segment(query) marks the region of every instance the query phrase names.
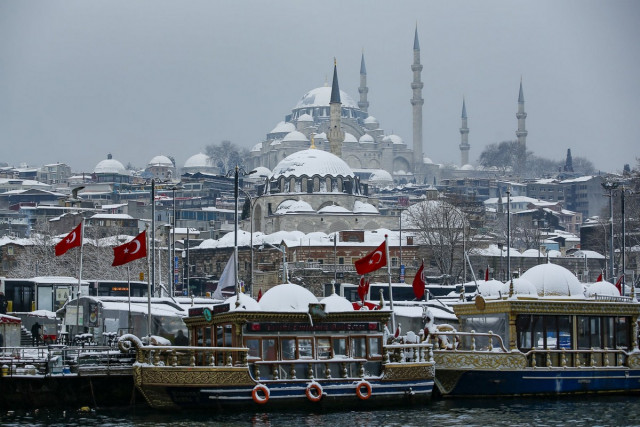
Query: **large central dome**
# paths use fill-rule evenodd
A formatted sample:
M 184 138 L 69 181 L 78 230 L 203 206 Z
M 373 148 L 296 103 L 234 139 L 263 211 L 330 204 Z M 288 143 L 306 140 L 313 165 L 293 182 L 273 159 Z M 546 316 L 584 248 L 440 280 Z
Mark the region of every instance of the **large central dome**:
M 294 108 L 295 109 L 310 107 L 328 107 L 331 99 L 331 87 L 327 86 L 316 88 L 306 93 L 300 100 Z M 355 102 L 348 94 L 341 90 L 340 91 L 340 99 L 343 108 L 359 108 Z
M 322 177 L 329 176 L 335 177 L 339 176 L 344 177 L 355 177 L 355 175 L 347 163 L 332 153 L 317 149 L 308 149 L 293 153 L 282 160 L 274 169 L 270 179 L 281 177 L 287 178 L 292 176 L 299 177 L 304 175 L 309 177 L 317 175 Z

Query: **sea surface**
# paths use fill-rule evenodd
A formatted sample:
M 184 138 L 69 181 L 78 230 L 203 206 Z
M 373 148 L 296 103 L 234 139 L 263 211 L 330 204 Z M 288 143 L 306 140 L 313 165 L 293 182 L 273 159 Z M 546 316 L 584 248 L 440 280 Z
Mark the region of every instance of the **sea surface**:
M 91 409 L 88 413 L 69 409 L 61 409 L 18 411 L 13 412 L 4 410 L 0 413 L 0 426 L 20 426 L 24 425 L 41 426 L 180 426 L 191 427 L 209 425 L 232 426 L 289 426 L 330 427 L 347 426 L 352 427 L 385 426 L 527 426 L 627 426 L 640 425 L 640 396 L 582 396 L 569 398 L 512 398 L 436 400 L 424 406 L 404 407 L 393 410 L 353 411 L 333 411 L 325 413 L 301 412 L 296 410 L 275 412 L 239 411 L 221 413 L 201 412 L 193 413 L 186 411 L 159 412 L 142 407 L 110 409 Z

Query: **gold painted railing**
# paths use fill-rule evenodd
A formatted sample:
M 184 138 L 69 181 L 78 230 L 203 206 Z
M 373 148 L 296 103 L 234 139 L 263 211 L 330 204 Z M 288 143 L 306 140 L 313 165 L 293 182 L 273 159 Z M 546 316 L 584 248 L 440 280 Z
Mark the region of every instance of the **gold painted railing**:
M 495 351 L 496 348 L 504 352 L 508 352 L 501 336 L 490 331 L 486 333 L 480 333 L 473 331 L 469 332 L 451 331 L 444 331 L 431 333 L 427 336 L 425 341 L 433 337 L 438 341 L 439 349 L 453 350 L 490 351 Z M 476 338 L 486 338 L 488 341 L 487 346 L 481 349 L 476 346 Z M 471 342 L 467 345 L 463 345 L 463 338 L 469 338 Z
M 200 366 L 247 366 L 247 358 L 248 348 L 228 347 L 206 347 L 184 346 L 143 346 L 137 348 L 137 362 L 151 364 L 155 366 L 191 367 Z
M 566 349 L 559 350 L 555 349 L 533 349 L 525 353 L 527 360 L 527 366 L 534 368 L 558 368 L 581 367 L 628 367 L 628 353 L 621 349 L 593 349 L 570 350 Z
M 383 347 L 384 357 L 385 363 L 406 363 L 433 362 L 433 345 L 429 343 L 424 342 L 422 343 L 398 344 L 388 344 Z

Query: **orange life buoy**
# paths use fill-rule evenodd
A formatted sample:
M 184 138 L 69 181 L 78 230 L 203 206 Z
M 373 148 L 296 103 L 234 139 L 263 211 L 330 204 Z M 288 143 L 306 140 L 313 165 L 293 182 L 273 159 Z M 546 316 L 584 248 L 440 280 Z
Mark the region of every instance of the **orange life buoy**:
M 362 400 L 366 400 L 370 398 L 372 394 L 372 390 L 371 385 L 369 382 L 364 381 L 360 381 L 356 386 L 356 395 Z M 362 387 L 366 388 L 364 393 L 363 393 Z
M 265 385 L 261 384 L 257 384 L 252 391 L 252 398 L 255 403 L 260 404 L 264 404 L 268 402 L 270 395 L 270 390 Z M 262 395 L 259 394 L 261 391 Z
M 305 393 L 308 399 L 312 402 L 317 402 L 321 400 L 323 394 L 323 390 L 321 385 L 317 382 L 313 382 L 308 385 L 306 389 Z

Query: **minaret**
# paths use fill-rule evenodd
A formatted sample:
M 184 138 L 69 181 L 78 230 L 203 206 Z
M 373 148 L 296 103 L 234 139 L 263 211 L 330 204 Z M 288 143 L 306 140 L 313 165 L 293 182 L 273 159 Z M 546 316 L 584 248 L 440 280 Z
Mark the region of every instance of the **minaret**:
M 420 63 L 420 50 L 417 29 L 417 24 L 416 26 L 414 39 L 413 54 L 414 61 L 411 67 L 413 74 L 413 81 L 411 84 L 413 95 L 411 102 L 413 113 L 413 148 L 415 161 L 414 174 L 420 173 L 423 165 L 422 116 L 422 107 L 424 103 L 422 96 L 422 89 L 424 85 L 421 81 L 421 72 L 423 67 Z
M 525 154 L 526 152 L 526 138 L 528 133 L 525 128 L 525 122 L 527 115 L 524 109 L 524 100 L 522 84 L 522 79 L 521 79 L 519 91 L 518 104 L 518 111 L 516 115 L 518 122 L 518 128 L 516 132 L 517 139 L 519 143 L 523 145 Z
M 461 142 L 459 146 L 461 155 L 461 167 L 469 163 L 469 154 L 470 146 L 468 140 L 469 129 L 467 126 L 467 117 L 465 101 L 463 96 L 463 102 L 461 118 L 461 126 L 460 130 L 461 138 Z
M 362 53 L 361 61 L 360 76 L 360 86 L 358 90 L 360 94 L 360 101 L 358 102 L 358 106 L 363 112 L 367 113 L 368 109 L 369 103 L 367 99 L 368 90 L 367 83 L 367 77 L 364 57 L 364 53 Z
M 330 122 L 327 136 L 330 146 L 331 153 L 341 158 L 341 150 L 345 135 L 341 128 L 341 103 L 337 72 L 337 64 L 334 57 L 334 69 L 330 103 Z

